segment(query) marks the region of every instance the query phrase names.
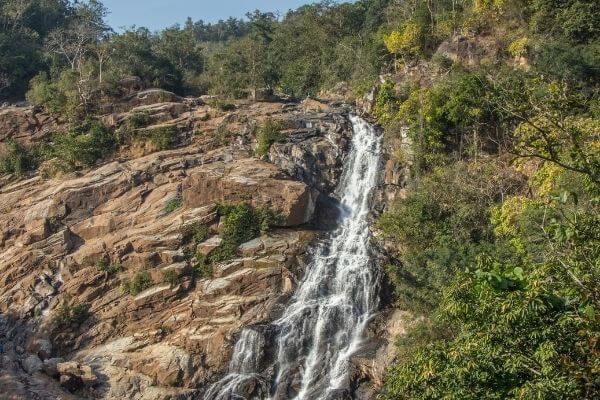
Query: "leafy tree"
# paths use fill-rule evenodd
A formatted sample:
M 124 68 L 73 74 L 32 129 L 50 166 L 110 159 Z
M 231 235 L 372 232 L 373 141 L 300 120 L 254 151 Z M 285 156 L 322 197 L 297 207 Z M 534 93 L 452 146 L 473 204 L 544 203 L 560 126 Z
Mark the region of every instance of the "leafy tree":
M 556 216 L 548 220 L 540 219 L 537 228 L 531 231 L 514 230 L 521 241 L 544 239 L 544 245 L 542 253 L 537 253 L 538 246 L 527 247 L 518 259 L 481 257 L 477 265 L 460 274 L 445 292 L 439 319 L 460 328 L 455 338 L 426 345 L 415 351 L 410 361 L 398 367 L 390 376 L 386 396 L 393 399 L 472 398 L 500 399 L 513 398 L 568 399 L 595 398 L 600 390 L 597 378 L 598 298 L 597 282 L 599 275 L 597 261 L 600 257 L 600 243 L 597 228 L 599 211 L 594 207 L 569 204 L 566 200 L 538 206 L 546 209 L 543 214 Z
M 141 78 L 146 86 L 163 88 L 177 92 L 181 90 L 183 75 L 183 71 L 177 69 L 173 63 L 165 55 L 171 52 L 164 47 L 158 52 L 156 48 L 158 40 L 148 29 L 143 28 L 139 28 L 135 30 L 129 30 L 121 34 L 111 38 L 112 53 L 111 62 L 111 67 L 116 71 L 118 76 L 137 76 Z
M 594 108 L 597 101 L 596 95 L 580 91 L 574 92 L 566 84 L 555 81 L 547 81 L 536 76 L 514 74 L 505 79 L 494 83 L 495 94 L 494 101 L 496 107 L 504 114 L 513 118 L 518 124 L 514 132 L 516 143 L 513 152 L 520 157 L 541 159 L 552 162 L 566 169 L 581 173 L 595 184 L 600 184 L 600 153 L 597 145 L 599 138 L 600 126 L 597 113 Z
M 384 38 L 384 42 L 389 52 L 404 59 L 404 63 L 406 66 L 406 58 L 420 53 L 421 49 L 421 45 L 420 41 L 422 36 L 421 27 L 415 23 L 411 22 L 408 22 L 401 31 L 395 30 Z
M 478 161 L 461 162 L 438 168 L 423 176 L 409 188 L 407 197 L 396 202 L 377 222 L 384 238 L 394 244 L 397 258 L 402 261 L 402 266 L 387 269 L 396 284 L 396 295 L 401 306 L 416 312 L 430 311 L 437 306 L 440 292 L 455 275 L 459 271 L 475 259 L 478 252 L 488 250 L 493 244 L 493 231 L 490 221 L 490 207 L 499 203 L 503 197 L 522 190 L 523 181 L 516 172 L 504 163 L 489 158 Z
M 9 98 L 22 96 L 27 88 L 27 82 L 42 69 L 46 67 L 43 61 L 43 42 L 49 32 L 62 25 L 72 10 L 67 1 L 61 0 L 28 1 L 20 0 L 5 0 L 0 5 L 0 98 L 4 97 Z

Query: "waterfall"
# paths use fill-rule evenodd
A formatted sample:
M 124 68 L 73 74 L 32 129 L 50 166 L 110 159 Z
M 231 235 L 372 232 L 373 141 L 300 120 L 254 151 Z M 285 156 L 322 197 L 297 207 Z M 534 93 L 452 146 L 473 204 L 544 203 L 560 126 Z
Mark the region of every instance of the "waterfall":
M 337 191 L 343 209 L 341 222 L 330 238 L 316 247 L 305 277 L 280 319 L 273 323 L 278 333 L 276 342 L 277 348 L 273 368 L 274 376 L 269 385 L 270 398 L 274 400 L 294 399 L 303 400 L 326 399 L 330 392 L 349 387 L 350 358 L 361 345 L 364 330 L 378 305 L 376 270 L 369 250 L 370 232 L 368 224 L 372 193 L 377 183 L 380 166 L 381 140 L 372 126 L 358 116 L 350 116 L 354 132 L 351 151 L 345 162 L 344 169 Z M 258 355 L 248 353 L 265 344 L 263 336 L 250 329 L 245 329 L 236 345 L 233 358 L 228 375 L 211 387 L 205 396 L 205 400 L 244 399 L 249 385 L 256 390 L 251 395 L 255 398 L 266 398 L 263 385 L 265 379 L 258 374 Z
M 204 396 L 205 399 L 223 400 L 236 399 L 245 399 L 243 393 L 248 392 L 248 385 L 259 384 L 254 391 L 256 395 L 262 396 L 266 396 L 267 390 L 258 373 L 260 360 L 264 345 L 264 337 L 259 333 L 252 329 L 248 328 L 243 330 L 234 348 L 232 359 L 229 365 L 228 373 L 225 377 L 215 384 L 211 386 Z

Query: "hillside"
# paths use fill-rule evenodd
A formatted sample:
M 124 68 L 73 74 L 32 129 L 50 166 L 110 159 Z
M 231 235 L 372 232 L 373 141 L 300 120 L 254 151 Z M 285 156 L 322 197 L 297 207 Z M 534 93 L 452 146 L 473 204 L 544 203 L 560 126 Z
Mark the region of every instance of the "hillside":
M 213 24 L 191 20 L 156 33 L 137 27 L 116 34 L 104 23 L 108 10 L 98 1 L 75 2 L 7 0 L 0 10 L 0 122 L 0 383 L 9 399 L 35 398 L 230 399 L 593 399 L 600 396 L 599 372 L 600 298 L 600 3 L 594 0 L 362 0 L 351 3 L 323 1 L 294 10 L 281 17 L 259 11 Z

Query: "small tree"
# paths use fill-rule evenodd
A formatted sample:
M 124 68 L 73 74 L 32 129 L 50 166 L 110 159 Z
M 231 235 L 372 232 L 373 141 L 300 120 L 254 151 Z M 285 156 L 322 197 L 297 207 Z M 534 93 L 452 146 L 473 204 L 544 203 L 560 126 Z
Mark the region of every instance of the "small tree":
M 394 30 L 388 35 L 384 37 L 384 43 L 389 52 L 394 55 L 395 59 L 394 65 L 397 70 L 398 57 L 401 57 L 405 66 L 406 66 L 406 58 L 419 54 L 422 50 L 421 41 L 422 29 L 416 22 L 408 22 L 403 28 L 402 30 Z

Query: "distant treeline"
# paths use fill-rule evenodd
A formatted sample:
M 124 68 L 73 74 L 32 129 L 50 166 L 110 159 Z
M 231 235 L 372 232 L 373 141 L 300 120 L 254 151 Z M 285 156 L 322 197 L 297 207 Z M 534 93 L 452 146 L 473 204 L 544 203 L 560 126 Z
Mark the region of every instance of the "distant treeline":
M 277 90 L 295 96 L 305 96 L 340 81 L 363 83 L 376 77 L 386 59 L 390 57 L 377 33 L 382 23 L 389 0 L 365 0 L 352 4 L 338 4 L 328 1 L 290 11 L 280 19 L 272 13 L 254 12 L 248 14 L 246 19 L 233 18 L 215 23 L 194 22 L 190 17 L 183 26 L 177 25 L 155 33 L 143 28 L 132 28 L 120 33 L 113 32 L 105 21 L 107 10 L 99 0 L 72 2 L 64 0 L 5 0 L 0 8 L 0 97 L 7 99 L 22 99 L 29 90 L 29 100 L 45 105 L 51 111 L 71 116 L 90 113 L 104 99 L 120 95 L 119 81 L 137 76 L 145 86 L 163 88 L 185 96 L 212 93 L 233 97 L 245 96 L 257 90 Z

